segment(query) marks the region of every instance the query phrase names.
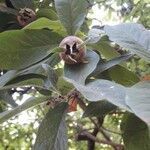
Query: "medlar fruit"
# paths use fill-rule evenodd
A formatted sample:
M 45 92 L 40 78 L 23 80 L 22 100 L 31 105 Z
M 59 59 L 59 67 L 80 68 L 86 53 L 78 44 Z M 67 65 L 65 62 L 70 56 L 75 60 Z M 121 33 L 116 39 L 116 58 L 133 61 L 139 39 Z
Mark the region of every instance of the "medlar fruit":
M 87 61 L 85 59 L 86 50 L 86 46 L 85 46 L 83 41 L 79 38 L 75 36 L 67 36 L 69 37 L 65 37 L 61 42 L 59 46 L 60 48 L 64 49 L 64 51 L 60 53 L 60 55 L 61 59 L 65 61 L 66 64 L 74 64 L 83 63 L 87 63 Z
M 24 8 L 20 10 L 18 15 L 17 18 L 18 21 L 21 26 L 23 27 L 34 21 L 36 19 L 36 15 L 34 11 L 32 9 L 28 8 Z

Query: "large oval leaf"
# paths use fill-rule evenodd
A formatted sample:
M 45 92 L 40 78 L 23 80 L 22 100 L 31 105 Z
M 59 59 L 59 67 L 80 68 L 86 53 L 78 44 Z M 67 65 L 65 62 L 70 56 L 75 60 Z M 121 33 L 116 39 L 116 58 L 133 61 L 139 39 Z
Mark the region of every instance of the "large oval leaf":
M 56 89 L 57 75 L 54 70 L 50 67 L 56 65 L 60 60 L 57 53 L 55 53 L 49 58 L 37 64 L 20 71 L 12 70 L 9 71 L 4 74 L 0 77 L 0 87 L 3 93 L 3 88 L 1 87 L 5 86 L 7 87 L 8 85 L 11 86 L 11 89 L 14 85 L 14 87 L 19 86 L 31 86 L 29 85 L 36 87 L 36 86 L 40 86 L 44 88 L 46 90 L 55 90 L 56 92 Z M 44 63 L 48 63 L 48 64 L 47 64 Z
M 97 43 L 93 43 L 93 44 L 88 43 L 88 46 L 92 48 L 93 49 L 95 49 L 100 52 L 101 55 L 105 57 L 105 59 L 110 60 L 119 56 L 121 55 L 111 46 L 109 41 L 107 37 L 105 36 L 103 36 Z
M 64 28 L 60 22 L 61 21 L 53 21 L 43 17 L 43 18 L 38 19 L 35 21 L 31 23 L 24 27 L 24 29 L 41 29 L 46 28 L 52 30 L 52 31 L 64 36 L 68 35 L 67 34 Z
M 113 82 L 106 80 L 102 80 L 102 79 L 100 80 L 96 80 L 92 82 L 85 85 L 82 85 L 78 83 L 73 80 L 69 80 L 77 89 L 77 90 L 81 92 L 81 93 L 87 100 L 92 101 L 99 101 L 105 99 L 117 106 L 118 106 L 126 110 L 131 111 L 131 110 L 128 106 L 125 101 L 126 93 L 126 88 L 123 86 Z
M 50 109 L 48 113 L 47 113 L 40 126 L 38 131 L 37 138 L 35 144 L 33 148 L 33 150 L 66 150 L 67 148 L 66 128 L 65 121 L 65 112 L 68 106 L 67 103 L 61 103 L 53 109 Z
M 0 58 L 1 56 L 0 63 L 0 68 L 7 69 L 21 69 L 29 66 L 41 60 L 47 56 L 48 56 L 48 51 L 50 51 L 52 49 L 60 42 L 61 38 L 59 35 L 49 31 L 50 30 L 38 29 L 40 30 L 17 30 L 0 33 Z
M 107 101 L 99 101 L 97 102 L 93 102 L 89 103 L 89 105 L 87 106 L 83 115 L 83 117 L 102 117 L 106 115 L 110 112 L 116 109 L 117 108 L 116 106 L 112 104 Z
M 86 15 L 87 5 L 87 1 L 85 0 L 55 0 L 55 6 L 60 20 L 66 29 L 69 35 L 71 35 L 75 34 L 75 33 L 80 27 L 83 23 Z
M 51 20 L 57 20 L 58 18 L 58 17 L 55 11 L 49 8 L 42 8 L 44 9 L 40 9 L 36 12 L 38 13 L 36 14 L 38 18 L 45 17 Z
M 96 67 L 99 60 L 99 56 L 96 52 L 89 50 L 88 50 L 86 55 L 86 59 L 88 62 L 89 63 L 84 63 L 72 65 L 69 65 L 65 64 L 64 73 L 65 78 L 68 80 L 70 80 L 70 79 L 74 81 L 75 82 L 82 84 L 85 84 L 85 81 L 88 76 L 93 72 Z
M 113 67 L 113 66 L 117 65 L 126 60 L 127 60 L 133 56 L 132 54 L 128 53 L 123 55 L 122 55 L 118 57 L 112 59 L 106 62 L 104 62 L 100 61 L 97 66 L 93 73 L 91 74 L 95 75 L 99 74 L 108 69 Z
M 3 75 L 0 78 L 1 82 L 0 83 L 0 91 L 4 92 L 2 91 L 8 90 L 12 88 L 22 87 L 27 86 L 32 86 L 36 88 L 38 90 L 47 91 L 45 92 L 50 93 L 50 91 L 56 90 L 57 75 L 53 69 L 47 64 L 41 63 L 39 63 L 23 70 L 19 71 L 12 70 L 7 72 Z M 54 60 L 49 60 L 49 62 L 52 61 Z
M 130 88 L 127 89 L 126 104 L 127 102 L 127 104 L 137 116 L 143 120 L 148 124 L 150 125 L 150 82 L 140 82 Z
M 123 120 L 121 124 L 121 129 L 123 133 L 122 135 L 125 146 L 125 149 L 128 150 L 149 150 L 150 148 L 150 134 L 148 126 L 141 120 L 132 114 L 128 114 L 123 117 Z
M 107 35 L 109 36 L 110 40 L 111 40 L 120 45 L 120 46 L 129 50 L 135 54 L 139 55 L 139 56 L 144 58 L 149 61 L 150 61 L 150 31 L 145 29 L 142 25 L 134 23 L 125 23 L 121 24 L 113 26 L 105 26 L 104 29 Z
M 82 93 L 84 97 L 88 99 L 90 101 L 98 101 L 103 99 L 107 99 L 110 102 L 114 104 L 119 107 L 134 113 L 137 116 L 147 123 L 149 126 L 150 124 L 150 83 L 142 82 L 141 84 L 140 82 L 134 86 L 130 87 L 130 88 L 122 86 L 122 85 L 114 83 L 110 81 L 106 80 L 96 80 L 93 82 L 89 83 L 85 86 L 84 86 L 73 81 L 72 82 L 77 89 Z
M 134 73 L 124 67 L 117 65 L 115 66 L 114 67 L 109 69 L 108 72 L 111 79 L 111 80 L 115 81 L 115 82 L 125 86 L 132 86 L 138 82 L 140 81 L 139 77 Z

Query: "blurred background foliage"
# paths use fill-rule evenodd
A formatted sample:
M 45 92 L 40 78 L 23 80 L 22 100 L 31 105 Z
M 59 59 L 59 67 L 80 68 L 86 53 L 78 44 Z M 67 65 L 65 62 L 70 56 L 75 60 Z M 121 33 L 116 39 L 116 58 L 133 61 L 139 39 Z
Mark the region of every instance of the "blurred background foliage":
M 150 5 L 149 0 L 92 0 L 94 1 L 87 0 L 89 3 L 89 7 L 93 6 L 88 15 L 85 22 L 81 28 L 82 32 L 86 32 L 90 26 L 95 25 L 104 25 L 111 22 L 115 24 L 121 22 L 137 22 L 143 24 L 146 28 L 150 28 L 150 14 L 149 16 Z M 26 150 L 31 149 L 35 140 L 38 126 L 44 116 L 47 112 L 48 106 L 44 104 L 45 105 L 34 107 L 33 109 L 23 112 L 17 116 L 4 123 L 0 125 L 1 132 L 0 133 L 0 150 Z M 85 117 L 81 119 L 83 113 L 83 109 L 78 105 L 78 111 L 68 114 L 67 121 L 68 126 L 69 150 L 77 150 L 75 149 L 83 150 L 87 149 L 87 145 L 84 141 L 80 141 L 80 138 L 78 136 L 80 132 L 80 125 L 89 131 L 92 131 L 94 127 L 94 120 L 98 120 L 102 122 L 104 121 L 102 128 L 105 133 L 98 133 L 97 137 L 100 137 L 101 139 L 105 139 L 104 135 L 107 136 L 116 143 L 124 144 L 121 136 L 122 134 L 120 128 L 120 126 L 124 112 L 119 111 L 115 112 L 111 111 L 105 116 L 98 115 L 97 117 Z M 127 66 L 131 71 L 136 73 L 141 79 L 145 79 L 149 78 L 150 70 L 150 64 L 146 62 L 142 59 L 136 56 L 128 61 Z M 43 2 L 38 0 L 34 0 L 35 7 L 39 10 L 42 8 L 48 9 L 50 8 L 55 11 L 54 3 L 53 0 L 43 0 Z M 112 147 L 105 144 L 96 143 L 96 150 L 112 150 Z M 19 103 L 22 102 L 25 96 L 15 90 L 14 97 Z M 10 108 L 2 101 L 0 101 L 0 112 Z M 98 15 L 102 15 L 96 13 L 94 9 L 99 9 L 103 14 L 103 18 L 99 19 Z M 64 93 L 64 84 L 67 88 L 65 82 L 60 89 Z M 117 49 L 117 44 L 114 48 L 121 53 L 122 51 L 121 49 Z M 28 95 L 34 91 L 28 91 Z M 5 0 L 0 0 L 1 4 Z M 85 103 L 87 106 L 88 104 L 86 101 Z M 0 15 L 4 15 L 1 12 Z M 0 22 L 4 22 L 1 19 Z

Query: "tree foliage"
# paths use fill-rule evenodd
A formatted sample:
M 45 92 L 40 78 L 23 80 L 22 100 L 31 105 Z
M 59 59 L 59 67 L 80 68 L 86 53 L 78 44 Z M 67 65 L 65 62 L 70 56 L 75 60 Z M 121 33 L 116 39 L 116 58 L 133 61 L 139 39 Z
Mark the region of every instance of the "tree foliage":
M 11 0 L 9 1 L 0 1 L 0 67 L 1 71 L 0 82 L 0 120 L 2 131 L 0 136 L 7 140 L 1 142 L 0 149 L 12 149 L 19 143 L 20 143 L 16 149 L 21 149 L 21 144 L 25 149 L 42 150 L 65 150 L 74 146 L 79 149 L 86 149 L 86 140 L 88 150 L 99 149 L 113 149 L 120 150 L 125 149 L 129 150 L 142 149 L 146 150 L 150 149 L 150 135 L 149 131 L 150 121 L 150 78 L 149 74 L 150 50 L 150 32 L 147 27 L 150 27 L 148 15 L 148 0 L 141 1 L 133 0 L 124 1 L 118 0 L 116 2 L 97 0 L 93 1 L 87 0 L 45 0 L 41 1 L 35 0 Z M 65 53 L 70 60 L 77 63 L 72 64 L 62 61 L 60 55 L 65 51 L 58 46 L 62 40 L 69 35 L 76 36 L 83 40 L 83 43 L 78 46 L 76 50 L 80 55 L 80 49 L 86 48 L 85 61 L 78 63 L 74 57 L 69 54 Z M 115 25 L 109 25 L 103 24 L 90 27 L 91 20 L 88 15 L 92 13 L 92 8 L 96 5 L 100 9 L 105 8 L 108 18 L 113 19 L 113 12 L 122 18 L 122 23 Z M 25 126 L 22 132 L 20 131 L 21 125 L 16 125 L 13 118 L 17 116 L 24 111 L 30 112 L 28 109 L 32 107 L 31 111 L 36 110 L 35 124 L 32 122 L 26 127 L 34 132 L 27 132 Z M 14 142 L 14 147 L 8 143 L 17 138 L 18 143 Z M 29 134 L 26 138 L 26 142 L 22 141 L 22 135 Z M 75 146 L 75 142 L 74 138 L 82 143 Z M 71 118 L 69 112 L 76 111 Z M 19 98 L 21 102 L 26 98 L 25 102 L 19 104 Z M 36 129 L 35 125 L 40 127 L 37 132 Z M 7 126 L 10 126 L 10 130 L 10 135 Z M 9 133 L 8 137 L 4 135 Z M 36 133 L 38 136 L 34 139 Z M 136 23 L 132 22 L 136 19 Z M 18 94 L 18 98 L 14 97 Z M 28 95 L 30 98 L 26 99 Z M 13 135 L 14 131 L 16 135 Z

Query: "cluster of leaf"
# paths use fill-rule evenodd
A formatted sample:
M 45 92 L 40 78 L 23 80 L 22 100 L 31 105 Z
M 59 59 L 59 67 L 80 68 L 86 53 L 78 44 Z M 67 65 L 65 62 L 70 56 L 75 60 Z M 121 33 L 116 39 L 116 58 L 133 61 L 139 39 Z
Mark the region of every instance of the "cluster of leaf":
M 37 20 L 23 28 L 18 30 L 13 30 L 2 32 L 0 34 L 0 68 L 7 71 L 0 78 L 0 97 L 7 103 L 15 107 L 10 110 L 5 111 L 0 114 L 0 124 L 21 112 L 39 104 L 52 99 L 54 95 L 59 97 L 61 95 L 65 96 L 72 91 L 73 87 L 79 91 L 82 96 L 80 102 L 91 101 L 88 106 L 83 108 L 85 117 L 97 117 L 100 129 L 101 129 L 105 115 L 112 111 L 121 111 L 119 109 L 125 113 L 121 126 L 123 140 L 127 149 L 144 149 L 146 150 L 150 148 L 149 142 L 150 140 L 148 127 L 150 123 L 150 110 L 149 112 L 150 104 L 150 82 L 140 82 L 138 76 L 127 69 L 125 61 L 136 54 L 149 62 L 150 60 L 150 32 L 143 27 L 142 25 L 133 23 L 126 23 L 113 26 L 95 27 L 90 30 L 86 36 L 85 34 L 79 30 L 82 25 L 89 10 L 89 1 L 71 0 L 55 0 L 52 4 L 52 6 L 55 4 L 56 12 L 53 7 L 49 7 L 46 5 L 52 3 L 49 1 L 43 1 L 43 4 L 40 4 L 39 10 L 36 12 L 37 16 Z M 33 149 L 38 150 L 45 149 L 67 149 L 67 128 L 65 120 L 68 103 L 67 99 L 66 99 L 54 108 L 49 110 L 39 127 L 36 141 Z M 61 40 L 68 35 L 77 35 L 84 40 L 87 47 L 86 59 L 88 60 L 88 64 L 64 65 L 60 62 L 59 53 L 61 51 L 58 47 Z M 10 90 L 24 87 L 33 87 L 36 89 L 37 93 L 23 104 L 18 106 L 13 99 L 10 100 Z M 27 7 L 32 1 L 21 0 L 19 1 L 11 0 L 12 3 L 15 9 Z M 124 49 L 129 51 L 132 53 L 126 53 L 123 55 L 116 51 L 112 45 L 114 42 Z M 114 144 L 106 136 L 107 142 L 101 141 L 102 143 L 109 144 L 113 147 L 118 146 Z M 1 27 L 3 31 L 11 28 L 2 28 L 10 23 L 8 19 Z M 4 13 L 4 8 L 2 14 L 7 16 L 9 9 Z M 86 131 L 86 139 L 90 133 Z

